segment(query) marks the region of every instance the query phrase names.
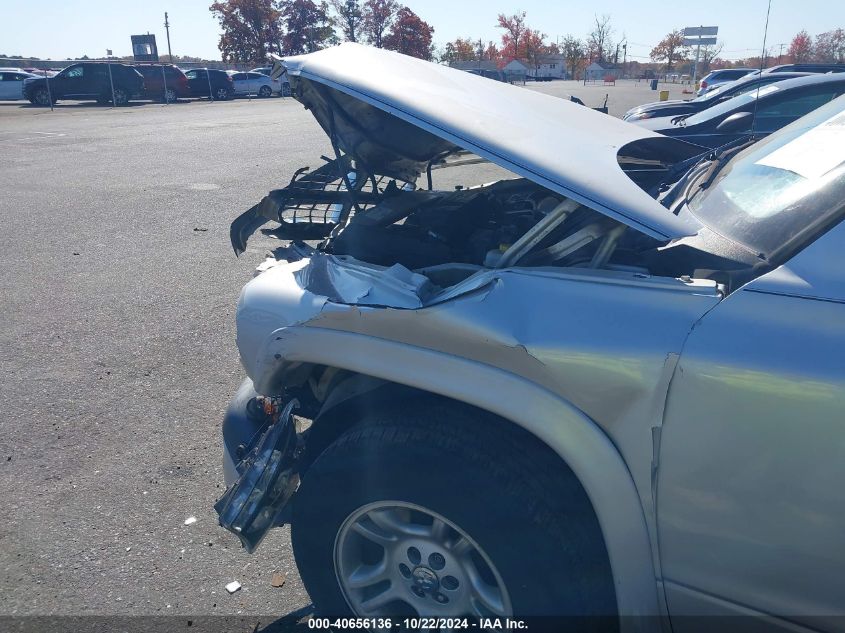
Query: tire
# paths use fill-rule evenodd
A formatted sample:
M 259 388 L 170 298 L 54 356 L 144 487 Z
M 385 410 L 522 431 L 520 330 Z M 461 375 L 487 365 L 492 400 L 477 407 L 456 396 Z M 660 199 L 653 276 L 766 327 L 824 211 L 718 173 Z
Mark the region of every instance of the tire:
M 174 103 L 178 100 L 178 96 L 174 88 L 167 88 L 164 93 L 163 98 L 164 103 Z
M 114 105 L 118 107 L 125 106 L 129 103 L 130 97 L 129 92 L 125 88 L 121 87 L 115 86 L 113 93 Z
M 265 85 L 260 88 L 258 94 L 259 97 L 266 98 L 270 97 L 272 94 L 272 89 L 268 86 Z
M 45 107 L 51 105 L 50 98 L 51 96 L 47 88 L 39 88 L 33 95 L 31 102 L 35 105 Z M 55 100 L 52 102 L 55 103 Z
M 214 90 L 214 95 L 213 99 L 222 101 L 230 99 L 229 91 L 225 88 L 218 88 Z
M 327 617 L 344 616 L 372 617 L 421 614 L 427 616 L 492 615 L 508 616 L 568 615 L 589 616 L 576 621 L 586 630 L 612 631 L 617 627 L 615 595 L 610 567 L 597 521 L 584 491 L 570 471 L 547 448 L 497 419 L 472 409 L 440 403 L 382 410 L 342 435 L 319 456 L 305 474 L 293 503 L 291 531 L 295 559 L 304 583 L 319 612 Z M 381 564 L 387 572 L 362 582 L 361 570 L 372 569 Z M 388 535 L 396 539 L 387 546 L 372 544 Z M 399 596 L 394 601 L 367 609 L 389 595 Z

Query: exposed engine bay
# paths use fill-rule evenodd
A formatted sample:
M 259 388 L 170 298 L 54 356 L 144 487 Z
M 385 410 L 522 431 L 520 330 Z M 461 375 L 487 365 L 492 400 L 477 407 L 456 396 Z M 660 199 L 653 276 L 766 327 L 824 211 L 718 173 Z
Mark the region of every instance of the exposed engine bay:
M 365 173 L 349 156 L 341 156 L 312 171 L 299 170 L 287 187 L 274 191 L 232 223 L 231 238 L 237 254 L 244 250 L 250 234 L 271 219 L 279 224 L 275 229 L 262 229 L 263 234 L 282 240 L 317 242 L 319 252 L 386 267 L 397 265 L 426 276 L 436 285 L 447 288 L 479 270 L 514 266 L 603 268 L 670 277 L 711 277 L 725 282 L 719 272 L 747 268 L 747 264 L 696 248 L 699 237 L 667 245 L 522 177 L 451 191 L 417 189 L 414 183 Z M 433 169 L 479 160 L 463 158 L 450 163 L 442 158 Z M 285 249 L 278 258 L 297 258 Z M 298 251 L 303 256 L 312 249 L 304 244 Z

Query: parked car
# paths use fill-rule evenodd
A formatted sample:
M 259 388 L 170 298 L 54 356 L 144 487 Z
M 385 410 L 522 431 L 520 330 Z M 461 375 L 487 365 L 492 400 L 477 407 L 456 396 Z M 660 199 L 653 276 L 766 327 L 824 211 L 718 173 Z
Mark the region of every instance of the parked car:
M 754 145 L 700 158 L 689 145 L 548 95 L 519 90 L 382 49 L 345 44 L 286 61 L 296 97 L 332 135 L 337 157 L 270 194 L 232 224 L 232 246 L 241 253 L 250 234 L 269 221 L 280 239 L 329 238 L 316 249 L 301 242 L 277 248 L 242 290 L 237 310 L 237 345 L 247 378 L 231 404 L 222 427 L 226 492 L 216 505 L 222 523 L 252 552 L 270 528 L 290 521 L 295 560 L 318 615 L 369 617 L 452 616 L 458 629 L 467 616 L 604 615 L 593 630 L 659 630 L 669 615 L 674 625 L 734 631 L 728 618 L 700 624 L 680 616 L 705 613 L 744 616 L 739 624 L 838 631 L 845 613 L 845 510 L 842 412 L 845 408 L 845 221 L 845 148 L 840 140 L 845 98 L 838 99 Z M 471 188 L 412 187 L 431 165 L 466 150 L 515 174 L 513 178 Z M 538 630 L 570 630 L 571 620 L 538 622 Z M 339 205 L 343 212 L 325 226 L 316 211 Z M 633 180 L 649 167 L 659 182 L 645 188 Z
M 760 69 L 746 68 L 733 68 L 731 69 L 723 69 L 712 71 L 701 79 L 697 96 L 701 96 L 710 90 L 721 84 L 734 81 L 751 73 L 758 73 Z
M 291 87 L 287 77 L 283 75 L 279 81 L 281 82 L 281 89 L 279 93 L 282 96 L 291 96 Z M 256 72 L 267 76 L 271 76 L 272 66 L 264 66 L 266 67 L 261 67 L 250 70 L 249 72 Z
M 100 103 L 111 103 L 113 93 L 115 105 L 122 106 L 128 104 L 134 95 L 144 93 L 144 78 L 132 67 L 123 63 L 83 62 L 70 65 L 53 77 L 41 77 L 27 78 L 24 82 L 24 96 L 35 105 L 45 106 L 50 105 L 50 96 L 55 103 L 58 99 L 95 100 Z
M 191 92 L 188 79 L 182 70 L 171 64 L 163 64 L 145 63 L 132 66 L 144 76 L 145 91 L 144 96 L 155 100 L 159 100 L 171 103 L 180 98 L 186 98 L 191 96 Z
M 236 96 L 245 96 L 254 94 L 260 97 L 270 97 L 273 93 L 280 94 L 282 89 L 282 85 L 280 81 L 274 81 L 267 75 L 256 72 L 235 72 L 230 74 L 232 78 Z
M 845 72 L 845 64 L 827 63 L 797 63 L 793 64 L 785 64 L 772 67 L 765 69 L 762 73 L 797 72 L 826 73 L 830 72 L 835 73 Z
M 710 148 L 716 148 L 749 136 L 753 133 L 756 138 L 761 138 L 794 121 L 845 92 L 845 75 L 829 74 L 812 74 L 807 76 L 770 84 L 758 90 L 746 92 L 696 114 L 638 120 L 633 123 L 659 133 Z
M 0 69 L 0 100 L 17 100 L 24 99 L 23 86 L 25 79 L 35 77 L 35 75 L 21 71 L 12 71 Z
M 208 96 L 215 100 L 226 100 L 234 98 L 234 85 L 231 77 L 224 71 L 216 69 L 199 68 L 185 71 L 190 89 L 191 95 L 196 97 L 203 96 Z
M 784 72 L 768 75 L 749 75 L 736 80 L 719 85 L 712 90 L 699 97 L 689 100 L 677 100 L 661 101 L 644 104 L 631 109 L 623 115 L 622 119 L 631 122 L 642 119 L 691 114 L 702 111 L 726 100 L 752 90 L 756 90 L 768 84 L 809 75 L 809 73 L 795 73 Z

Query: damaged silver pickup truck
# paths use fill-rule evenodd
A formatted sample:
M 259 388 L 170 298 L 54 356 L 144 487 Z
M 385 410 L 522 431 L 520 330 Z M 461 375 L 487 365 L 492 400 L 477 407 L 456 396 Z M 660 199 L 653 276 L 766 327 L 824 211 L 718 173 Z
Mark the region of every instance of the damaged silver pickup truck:
M 231 239 L 237 254 L 256 230 L 283 240 L 242 291 L 237 312 L 237 344 L 247 376 L 223 424 L 227 491 L 216 506 L 222 523 L 252 552 L 270 528 L 289 522 L 300 574 L 319 612 L 326 615 L 474 617 L 550 615 L 604 616 L 578 622 L 604 630 L 658 628 L 662 617 L 689 614 L 766 614 L 766 625 L 828 629 L 845 613 L 845 493 L 845 415 L 845 169 L 845 101 L 840 98 L 757 144 L 703 151 L 559 99 L 382 50 L 349 44 L 284 61 L 295 95 L 328 134 L 336 154 L 315 170 L 303 170 L 233 222 Z M 484 160 L 512 172 L 511 179 L 440 191 L 433 182 L 444 165 Z

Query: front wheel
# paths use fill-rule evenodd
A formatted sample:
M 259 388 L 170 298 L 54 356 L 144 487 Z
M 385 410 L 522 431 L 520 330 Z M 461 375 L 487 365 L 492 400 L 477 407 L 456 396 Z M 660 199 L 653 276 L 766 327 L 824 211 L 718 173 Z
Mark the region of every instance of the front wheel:
M 39 88 L 34 94 L 30 100 L 34 105 L 43 106 L 48 106 L 51 104 L 49 91 L 45 88 Z
M 262 86 L 258 92 L 258 96 L 264 98 L 270 97 L 272 93 L 272 89 L 268 86 Z
M 217 88 L 214 93 L 214 100 L 219 100 L 221 101 L 229 99 L 230 95 L 228 90 L 225 88 Z
M 128 104 L 130 99 L 129 92 L 125 89 L 121 87 L 115 87 L 113 93 L 113 100 L 115 106 L 124 106 Z
M 519 450 L 499 432 L 499 422 L 465 409 L 446 407 L 382 413 L 347 432 L 320 455 L 306 473 L 294 501 L 292 524 L 293 549 L 303 582 L 321 615 L 369 617 L 410 616 L 475 618 L 548 615 L 590 616 L 583 620 L 586 629 L 612 630 L 616 625 L 613 583 L 598 524 L 583 490 L 569 471 L 550 461 L 544 446 L 530 444 L 532 450 Z

